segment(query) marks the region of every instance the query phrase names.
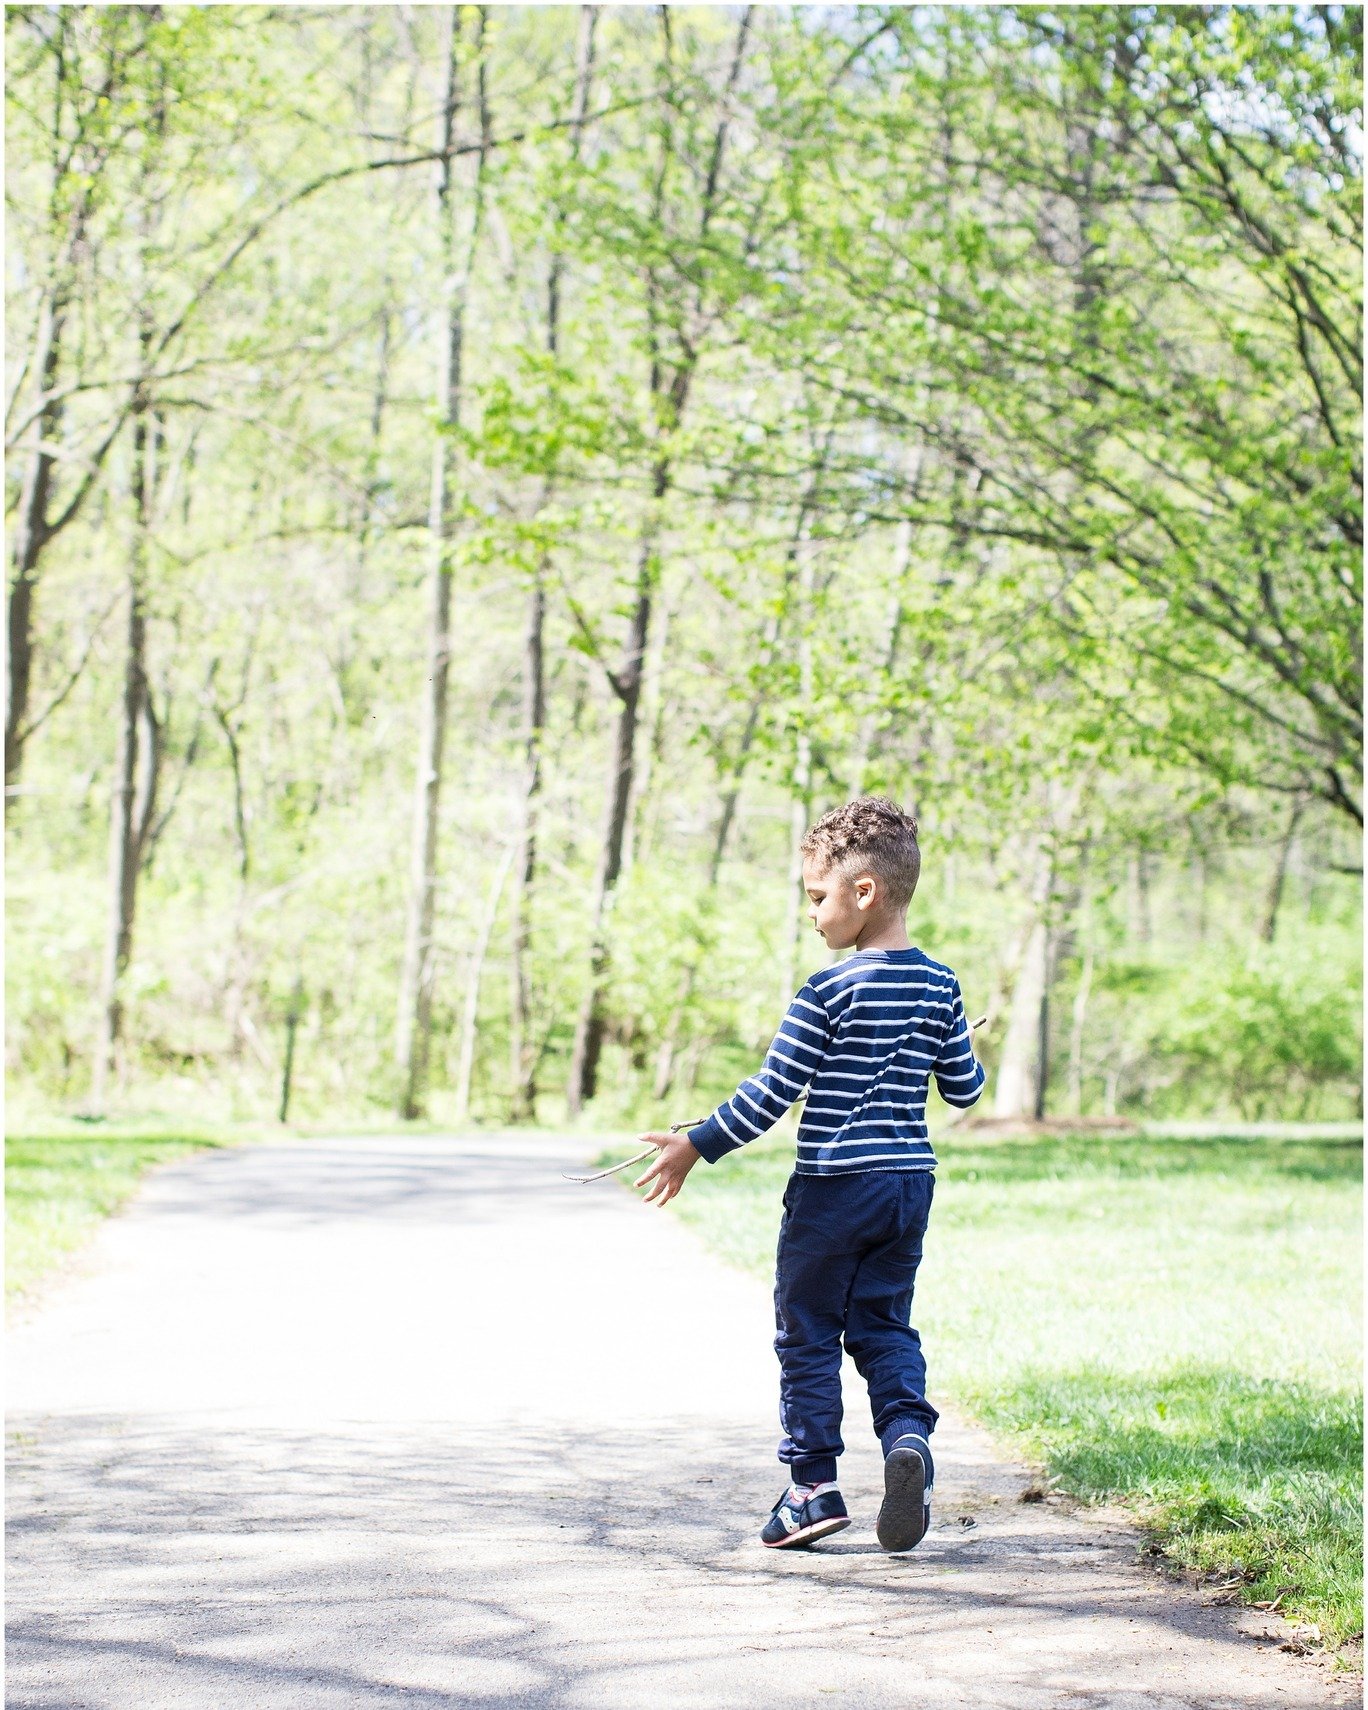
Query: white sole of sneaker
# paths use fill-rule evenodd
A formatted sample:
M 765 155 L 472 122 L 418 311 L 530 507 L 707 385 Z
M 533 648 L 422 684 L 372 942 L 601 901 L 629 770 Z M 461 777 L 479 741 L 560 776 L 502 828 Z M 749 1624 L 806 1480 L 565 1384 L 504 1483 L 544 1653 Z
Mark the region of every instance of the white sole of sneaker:
M 767 1548 L 778 1549 L 807 1543 L 846 1528 L 852 1523 L 849 1517 L 829 1517 L 797 1531 L 771 1544 L 764 1541 Z

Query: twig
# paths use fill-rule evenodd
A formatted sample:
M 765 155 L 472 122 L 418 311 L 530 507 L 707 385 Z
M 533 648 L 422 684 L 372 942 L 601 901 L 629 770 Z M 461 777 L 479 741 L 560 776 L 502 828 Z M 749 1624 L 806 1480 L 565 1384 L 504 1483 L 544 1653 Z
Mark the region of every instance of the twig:
M 654 1143 L 637 1154 L 610 1168 L 585 1176 L 573 1175 L 562 1173 L 563 1179 L 580 1184 L 586 1184 L 619 1173 L 648 1158 L 658 1150 Z M 672 1124 L 669 1129 L 671 1134 L 701 1126 L 706 1118 Z

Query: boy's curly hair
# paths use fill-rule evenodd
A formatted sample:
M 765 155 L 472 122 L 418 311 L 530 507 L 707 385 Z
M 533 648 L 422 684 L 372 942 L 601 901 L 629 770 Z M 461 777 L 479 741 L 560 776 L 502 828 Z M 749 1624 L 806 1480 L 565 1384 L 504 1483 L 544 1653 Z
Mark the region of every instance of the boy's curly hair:
M 826 813 L 803 837 L 801 852 L 821 863 L 823 872 L 835 867 L 849 876 L 860 870 L 870 871 L 885 882 L 890 903 L 900 909 L 906 907 L 916 889 L 921 869 L 917 822 L 886 797 L 860 797 Z

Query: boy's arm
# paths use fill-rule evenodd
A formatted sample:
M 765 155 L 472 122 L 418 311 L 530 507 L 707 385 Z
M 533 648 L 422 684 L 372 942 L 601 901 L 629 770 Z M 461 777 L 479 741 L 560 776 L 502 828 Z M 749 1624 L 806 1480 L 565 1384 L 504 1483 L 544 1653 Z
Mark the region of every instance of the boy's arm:
M 757 1074 L 743 1081 L 732 1098 L 722 1104 L 699 1128 L 693 1129 L 688 1137 L 701 1156 L 710 1163 L 746 1144 L 774 1126 L 812 1082 L 830 1041 L 830 1022 L 819 995 L 808 982 L 795 996 Z
M 954 981 L 950 1023 L 934 1066 L 936 1082 L 942 1097 L 951 1105 L 966 1107 L 973 1105 L 980 1096 L 986 1081 L 985 1071 L 974 1055 L 971 1032 L 967 1022 L 959 982 Z
M 795 996 L 757 1074 L 743 1081 L 735 1094 L 689 1135 L 645 1134 L 639 1137 L 660 1147 L 659 1154 L 635 1185 L 653 1184 L 645 1197 L 663 1204 L 677 1193 L 688 1173 L 700 1157 L 712 1163 L 773 1127 L 812 1081 L 830 1039 L 830 1023 L 819 996 L 809 983 Z

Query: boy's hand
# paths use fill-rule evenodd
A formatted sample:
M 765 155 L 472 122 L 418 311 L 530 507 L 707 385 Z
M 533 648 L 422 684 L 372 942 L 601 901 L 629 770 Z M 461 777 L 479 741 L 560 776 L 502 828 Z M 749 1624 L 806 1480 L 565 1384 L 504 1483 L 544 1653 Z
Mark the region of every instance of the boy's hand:
M 633 1185 L 639 1187 L 652 1183 L 644 1197 L 646 1201 L 664 1205 L 679 1192 L 688 1173 L 702 1156 L 693 1146 L 686 1135 L 652 1131 L 638 1137 L 643 1144 L 653 1144 L 659 1148 L 658 1156 L 644 1173 Z

